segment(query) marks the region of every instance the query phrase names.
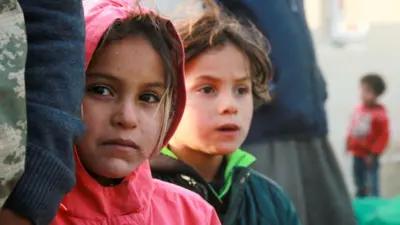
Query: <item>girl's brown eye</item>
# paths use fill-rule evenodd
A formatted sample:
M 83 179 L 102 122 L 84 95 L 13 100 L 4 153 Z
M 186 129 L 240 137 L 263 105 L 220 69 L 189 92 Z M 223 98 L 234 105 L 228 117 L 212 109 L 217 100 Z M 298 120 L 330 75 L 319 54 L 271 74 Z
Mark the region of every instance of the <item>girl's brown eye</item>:
M 112 92 L 110 88 L 106 86 L 102 85 L 93 85 L 95 86 L 90 86 L 87 91 L 94 94 L 103 96 L 107 96 L 112 95 Z

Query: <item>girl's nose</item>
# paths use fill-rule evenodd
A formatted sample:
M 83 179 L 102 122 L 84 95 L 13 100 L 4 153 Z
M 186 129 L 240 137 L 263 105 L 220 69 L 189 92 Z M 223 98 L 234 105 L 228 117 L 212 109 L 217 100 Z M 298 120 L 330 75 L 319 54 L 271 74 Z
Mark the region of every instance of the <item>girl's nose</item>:
M 138 119 L 137 117 L 138 113 L 137 110 L 137 106 L 133 103 L 127 102 L 119 105 L 116 109 L 116 111 L 113 116 L 112 121 L 113 125 L 120 127 L 124 129 L 132 129 L 137 127 L 138 123 Z

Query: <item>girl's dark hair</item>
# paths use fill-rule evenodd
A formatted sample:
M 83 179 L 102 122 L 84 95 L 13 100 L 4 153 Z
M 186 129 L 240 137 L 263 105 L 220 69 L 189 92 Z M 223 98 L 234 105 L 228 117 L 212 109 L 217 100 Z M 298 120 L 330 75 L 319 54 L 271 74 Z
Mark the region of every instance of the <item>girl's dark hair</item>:
M 185 51 L 185 61 L 187 62 L 192 60 L 207 50 L 230 43 L 234 44 L 237 48 L 245 54 L 249 62 L 252 84 L 252 93 L 254 97 L 254 101 L 256 106 L 269 100 L 268 88 L 267 83 L 272 77 L 272 68 L 268 54 L 268 50 L 267 46 L 268 42 L 261 32 L 250 22 L 246 20 L 246 25 L 242 24 L 232 15 L 226 11 L 222 11 L 213 0 L 203 1 L 204 5 L 204 10 L 200 16 L 194 19 L 188 19 L 177 22 L 177 29 L 184 43 Z
M 138 36 L 143 38 L 151 44 L 153 48 L 161 57 L 165 73 L 165 83 L 166 87 L 163 99 L 164 115 L 163 124 L 158 143 L 159 149 L 167 133 L 170 121 L 174 112 L 176 98 L 175 87 L 177 83 L 176 79 L 180 71 L 177 65 L 181 65 L 182 57 L 182 47 L 180 41 L 173 34 L 173 28 L 171 24 L 154 13 L 150 12 L 145 14 L 134 14 L 123 20 L 116 20 L 110 28 L 105 33 L 100 41 L 92 59 L 95 58 L 97 51 L 102 49 L 102 47 L 114 42 L 119 41 L 127 37 Z

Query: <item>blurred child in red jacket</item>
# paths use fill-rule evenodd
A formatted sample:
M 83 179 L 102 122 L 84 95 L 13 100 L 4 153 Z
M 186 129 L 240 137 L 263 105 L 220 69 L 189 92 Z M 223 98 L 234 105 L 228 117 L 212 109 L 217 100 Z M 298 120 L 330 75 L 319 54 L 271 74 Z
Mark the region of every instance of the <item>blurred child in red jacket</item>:
M 354 157 L 353 174 L 357 190 L 356 197 L 374 196 L 379 196 L 379 157 L 384 151 L 387 145 L 389 137 L 389 120 L 384 106 L 379 102 L 379 98 L 384 92 L 386 88 L 384 81 L 378 74 L 368 74 L 361 78 L 360 83 L 360 87 L 362 104 L 359 105 L 354 109 L 347 139 L 347 149 Z

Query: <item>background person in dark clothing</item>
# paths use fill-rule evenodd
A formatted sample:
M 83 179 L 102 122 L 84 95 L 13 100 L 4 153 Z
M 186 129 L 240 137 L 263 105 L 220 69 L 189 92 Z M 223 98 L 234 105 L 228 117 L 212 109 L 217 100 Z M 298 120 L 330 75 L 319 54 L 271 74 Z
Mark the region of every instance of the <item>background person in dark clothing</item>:
M 24 14 L 28 48 L 25 75 L 28 129 L 25 167 L 25 171 L 6 201 L 0 214 L 0 224 L 26 224 L 45 225 L 50 224 L 57 212 L 62 198 L 75 186 L 75 177 L 73 152 L 74 142 L 84 133 L 84 125 L 79 117 L 84 88 L 84 59 L 85 27 L 81 0 L 50 1 L 40 0 L 18 0 Z
M 258 160 L 253 164 L 253 168 L 265 174 L 278 182 L 291 196 L 304 225 L 354 225 L 355 221 L 348 192 L 332 149 L 327 139 L 328 130 L 324 105 L 327 96 L 325 83 L 317 63 L 311 35 L 306 21 L 303 0 L 216 0 L 238 17 L 252 21 L 266 36 L 271 45 L 271 59 L 275 72 L 273 81 L 272 102 L 262 106 L 255 112 L 248 137 L 243 148 L 253 154 Z

